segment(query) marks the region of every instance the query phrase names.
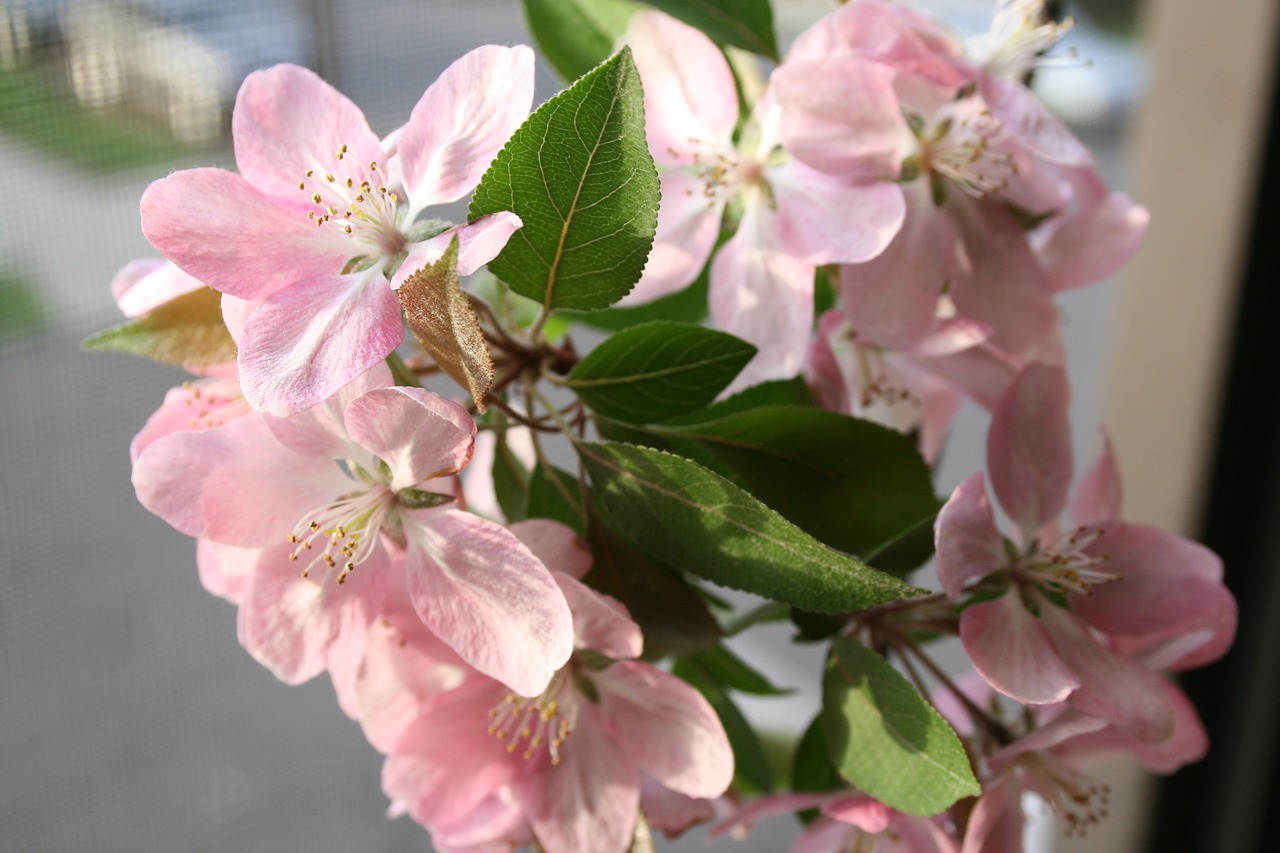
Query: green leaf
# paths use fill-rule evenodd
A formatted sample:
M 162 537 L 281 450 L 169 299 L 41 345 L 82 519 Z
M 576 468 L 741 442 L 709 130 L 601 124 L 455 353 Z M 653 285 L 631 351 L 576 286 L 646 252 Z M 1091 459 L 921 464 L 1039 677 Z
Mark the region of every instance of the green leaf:
M 823 684 L 824 730 L 834 764 L 846 780 L 866 793 L 907 814 L 930 815 L 940 813 L 961 798 L 982 793 L 962 743 L 941 715 L 887 661 L 855 640 L 846 638 L 835 641 Z
M 561 315 L 582 324 L 608 331 L 619 331 L 639 324 L 656 320 L 666 320 L 698 324 L 708 316 L 707 300 L 709 281 L 709 266 L 693 283 L 681 290 L 643 304 L 609 308 L 583 314 L 573 313 Z
M 471 219 L 502 211 L 516 212 L 524 223 L 488 268 L 519 293 L 553 309 L 593 310 L 607 307 L 628 293 L 640 276 L 651 248 L 656 228 L 659 191 L 657 171 L 647 147 L 640 80 L 627 47 L 536 110 L 499 153 L 475 191 L 469 213 Z
M 814 402 L 808 387 L 801 377 L 784 380 L 770 380 L 747 388 L 704 409 L 668 419 L 662 423 L 667 426 L 705 423 L 755 409 L 774 406 L 793 406 L 814 407 Z
M 641 7 L 630 0 L 522 0 L 530 30 L 541 53 L 566 81 L 576 80 L 611 55 L 617 42 L 626 30 L 631 15 Z
M 510 448 L 507 442 L 505 429 L 497 429 L 496 434 L 496 443 L 492 474 L 496 499 L 507 521 L 512 522 L 523 520 L 526 516 L 525 511 L 530 475 L 524 465 Z
M 594 559 L 593 566 L 585 580 L 590 586 L 623 602 L 643 632 L 645 640 L 644 658 L 653 660 L 672 654 L 691 654 L 714 645 L 720 638 L 720 630 L 704 599 L 677 574 L 642 554 L 633 547 L 598 515 L 598 508 L 593 507 L 589 533 Z M 592 502 L 597 496 L 592 491 Z
M 691 324 L 657 321 L 626 329 L 605 340 L 578 363 L 563 382 L 599 415 L 629 423 L 647 423 L 698 409 L 710 403 L 733 379 L 757 352 L 754 346 L 726 333 Z
M 82 348 L 91 351 L 114 351 L 139 355 L 164 364 L 192 368 L 232 362 L 236 359 L 236 346 L 223 321 L 220 306 L 222 294 L 205 286 L 163 303 L 144 315 L 93 335 L 82 343 Z
M 897 536 L 937 512 L 938 502 L 934 495 L 929 470 L 910 438 L 878 424 L 811 407 L 776 406 L 752 409 L 702 424 L 648 427 L 660 436 L 699 440 L 734 471 L 741 483 L 760 499 L 824 543 L 844 551 L 861 554 Z
M 612 443 L 580 443 L 575 446 L 591 478 L 602 515 L 613 528 L 625 534 L 636 547 L 677 570 L 700 576 L 726 587 L 752 592 L 770 599 L 821 612 L 844 612 L 920 594 L 919 590 L 822 544 L 731 482 L 682 457 L 644 447 Z
M 738 47 L 767 57 L 776 61 L 780 60 L 774 27 L 772 9 L 768 0 L 644 0 L 648 4 L 669 14 L 702 31 L 717 43 Z
M 720 685 L 746 694 L 765 696 L 778 696 L 793 693 L 794 689 L 776 687 L 762 674 L 749 665 L 722 644 L 687 658 L 699 666 Z
M 897 535 L 866 552 L 863 556 L 864 560 L 879 569 L 899 576 L 903 576 L 921 565 L 933 555 L 935 544 L 934 528 L 937 514 L 936 510 Z
M 570 526 L 581 536 L 584 531 L 584 516 L 581 498 L 581 489 L 577 478 L 571 474 L 553 466 L 538 464 L 530 475 L 525 516 L 529 518 L 548 518 Z
M 818 714 L 806 729 L 796 746 L 792 762 L 791 787 L 796 792 L 823 792 L 844 788 L 846 784 L 832 763 L 825 733 L 821 714 Z
M 675 664 L 673 672 L 699 690 L 719 716 L 734 754 L 735 764 L 735 787 L 744 787 L 756 793 L 766 793 L 773 790 L 774 776 L 764 747 L 752 726 L 718 682 L 696 660 L 684 659 Z

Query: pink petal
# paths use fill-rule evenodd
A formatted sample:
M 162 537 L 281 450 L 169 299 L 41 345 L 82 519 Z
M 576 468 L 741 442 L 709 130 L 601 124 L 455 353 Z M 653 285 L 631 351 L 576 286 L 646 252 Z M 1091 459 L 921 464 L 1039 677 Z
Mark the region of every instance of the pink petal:
M 297 198 L 296 203 L 268 195 L 241 177 L 219 169 L 203 168 L 180 171 L 150 184 L 141 199 L 142 229 L 149 242 L 189 275 L 222 292 L 247 299 L 262 299 L 297 281 L 338 272 L 352 252 L 348 241 L 335 240 L 307 219 L 309 199 Z
M 345 410 L 344 418 L 349 437 L 374 453 L 390 467 L 392 474 L 390 488 L 397 491 L 434 478 L 458 473 L 470 460 L 474 445 L 476 426 L 464 407 L 422 388 L 392 387 L 368 392 L 350 403 Z
M 712 266 L 709 300 L 711 314 L 717 326 L 755 345 L 758 349 L 757 355 L 727 389 L 727 394 L 766 379 L 794 376 L 801 369 L 813 321 L 813 287 L 814 267 L 783 252 L 773 245 L 773 215 L 759 203 L 748 207 L 733 238 L 719 249 Z
M 343 637 L 360 636 L 375 617 L 385 591 L 387 558 L 380 547 L 340 586 L 331 578 L 320 576 L 305 578 L 299 575 L 299 563 L 289 560 L 294 547 L 286 543 L 262 550 L 240 605 L 238 624 L 238 638 L 248 652 L 282 681 L 292 684 L 302 683 L 325 670 L 330 646 Z
M 309 409 L 383 360 L 402 341 L 404 332 L 399 301 L 377 268 L 360 274 L 327 277 L 295 284 L 270 296 L 247 321 L 238 352 L 238 363 L 244 396 L 255 409 L 282 417 Z
M 349 437 L 344 420 L 346 408 L 354 400 L 370 391 L 392 386 L 392 376 L 385 362 L 380 363 L 343 386 L 316 406 L 285 418 L 264 416 L 264 420 L 276 440 L 293 452 L 304 456 L 331 459 L 348 459 L 363 465 L 375 466 L 372 454 Z
M 894 812 L 887 806 L 879 801 L 866 796 L 852 796 L 829 804 L 822 809 L 823 814 L 833 819 L 853 825 L 870 834 L 878 834 L 888 829 Z
M 1125 736 L 1115 728 L 1109 726 L 1073 739 L 1063 746 L 1063 753 L 1069 753 L 1072 760 L 1086 760 L 1119 754 L 1131 755 L 1144 767 L 1154 773 L 1171 774 L 1186 764 L 1200 760 L 1207 753 L 1209 745 L 1207 734 L 1193 706 L 1179 688 L 1167 679 L 1161 679 L 1161 692 L 1173 715 L 1173 734 L 1166 739 L 1155 743 L 1145 743 Z
M 861 832 L 851 825 L 819 816 L 796 840 L 790 848 L 790 853 L 842 853 L 861 840 Z
M 1020 853 L 1023 849 L 1023 830 L 1025 819 L 1021 801 L 1021 791 L 1014 779 L 1006 775 L 989 782 L 972 810 L 965 833 L 960 853 Z
M 1046 606 L 1042 613 L 1041 623 L 1051 636 L 1058 656 L 1079 678 L 1079 688 L 1070 695 L 1070 705 L 1089 715 L 1107 720 L 1126 735 L 1146 743 L 1158 743 L 1173 735 L 1173 713 L 1161 684 L 1162 678 L 1147 668 L 1106 648 L 1090 634 L 1087 627 L 1079 618 L 1056 607 Z
M 821 173 L 795 160 L 765 171 L 773 191 L 777 210 L 778 242 L 793 255 L 815 265 L 864 262 L 881 254 L 902 227 L 905 218 L 906 204 L 900 186 L 887 181 L 860 182 Z
M 991 327 L 990 343 L 1004 351 L 1028 360 L 1061 362 L 1060 322 L 1048 277 L 1028 242 L 1025 229 L 1006 207 L 974 201 L 954 191 L 948 198 L 945 209 L 947 215 L 958 228 L 963 242 L 963 258 L 950 294 L 960 315 Z
M 960 631 L 962 642 L 975 667 L 987 682 L 1000 692 L 1026 704 L 1047 704 L 1063 701 L 1081 682 L 1059 656 L 1041 620 L 1026 609 L 1016 588 L 1012 588 L 998 599 L 969 606 L 961 613 Z M 1043 601 L 1041 610 L 1055 610 L 1054 605 Z
M 774 816 L 815 808 L 849 797 L 851 792 L 847 791 L 805 792 L 772 794 L 760 797 L 743 806 L 738 806 L 723 820 L 711 828 L 707 834 L 707 840 L 712 841 L 731 831 L 747 829 L 752 824 Z
M 383 768 L 382 787 L 388 796 L 402 802 L 414 819 L 428 826 L 439 824 L 455 829 L 465 822 L 487 798 L 509 786 L 529 764 L 509 754 L 501 743 L 486 731 L 490 721 L 489 712 L 504 699 L 501 686 L 485 678 L 472 678 L 423 706 L 417 719 L 402 735 Z
M 457 687 L 469 669 L 450 649 L 425 627 L 415 612 L 397 603 L 383 613 L 370 628 L 368 638 L 351 686 L 352 704 L 367 738 L 376 749 L 388 754 L 396 748 L 424 705 L 445 691 Z
M 684 171 L 664 170 L 661 174 L 661 199 L 654 245 L 641 278 L 620 304 L 632 305 L 647 302 L 681 289 L 697 278 L 711 253 L 720 232 L 720 223 L 724 208 L 724 201 L 706 197 L 703 179 Z
M 652 826 L 662 831 L 667 838 L 674 838 L 694 826 L 715 819 L 716 811 L 713 801 L 699 798 L 691 798 L 667 788 L 647 777 L 641 777 L 641 809 Z
M 1050 274 L 1053 289 L 1058 292 L 1090 285 L 1113 274 L 1137 252 L 1149 224 L 1150 216 L 1146 208 L 1133 202 L 1125 193 L 1110 193 L 1097 200 L 1082 200 L 1079 208 L 1058 225 L 1050 223 L 1051 235 L 1039 251 L 1041 261 Z
M 172 263 L 157 259 L 140 259 L 131 262 L 119 271 L 111 283 L 111 291 L 119 309 L 127 317 L 138 317 L 178 296 L 200 289 L 204 285 L 181 270 Z
M 578 723 L 561 753 L 562 763 L 517 783 L 517 795 L 524 805 L 535 835 L 546 853 L 579 853 L 584 850 L 599 853 L 624 853 L 630 845 L 639 805 L 639 789 L 636 769 L 615 740 L 604 730 L 595 707 L 583 701 Z
M 213 377 L 194 380 L 168 391 L 162 404 L 150 417 L 130 444 L 131 461 L 136 462 L 141 453 L 154 441 L 176 432 L 208 430 L 219 426 L 252 411 L 241 395 L 238 382 L 234 377 Z
M 397 142 L 399 158 L 410 200 L 410 219 L 426 207 L 458 200 L 472 190 L 504 144 L 528 116 L 534 92 L 534 55 L 527 46 L 506 47 L 487 45 L 472 50 L 451 64 L 428 88 L 415 107 Z
M 555 573 L 565 574 L 576 579 L 582 578 L 592 566 L 593 556 L 589 546 L 568 526 L 552 520 L 534 518 L 511 524 L 510 529 L 548 569 Z
M 561 592 L 546 569 L 512 533 L 495 523 L 453 509 L 412 512 L 403 516 L 408 547 L 408 585 L 413 605 L 427 626 L 479 671 L 503 683 L 522 696 L 536 696 L 545 689 L 553 674 L 568 661 L 573 642 L 573 620 Z
M 738 118 L 738 94 L 733 75 L 723 53 L 701 32 L 665 14 L 654 11 L 641 11 L 632 17 L 623 41 L 630 46 L 644 88 L 646 129 L 650 148 L 660 164 L 687 163 L 692 138 L 703 144 L 729 144 Z
M 470 275 L 497 256 L 505 246 L 512 234 L 521 227 L 522 223 L 519 217 L 509 212 L 500 212 L 484 216 L 470 223 L 454 227 L 423 242 L 412 244 L 408 247 L 409 254 L 391 279 L 391 288 L 397 291 L 407 278 L 427 265 L 437 262 L 448 248 L 455 235 L 459 242 L 457 270 L 459 276 Z
M 1071 609 L 1095 627 L 1109 634 L 1140 635 L 1195 621 L 1215 588 L 1221 588 L 1221 559 L 1207 548 L 1177 535 L 1153 526 L 1117 522 L 1105 528 L 1101 537 L 1086 551 L 1101 560 L 1097 570 L 1116 575 L 1120 580 L 1093 589 L 1091 594 L 1074 594 L 1071 599 Z
M 381 144 L 357 106 L 314 73 L 302 67 L 283 64 L 249 74 L 241 85 L 233 112 L 232 129 L 238 169 L 251 184 L 269 194 L 285 199 L 303 196 L 297 186 L 308 168 L 320 173 L 337 172 L 349 163 L 365 165 L 382 157 Z M 349 148 L 341 162 L 335 156 L 342 144 Z
M 987 437 L 987 461 L 993 488 L 1001 505 L 1022 530 L 1024 542 L 1031 542 L 1035 531 L 1057 518 L 1066 504 L 1073 471 L 1069 418 L 1070 390 L 1064 370 L 1034 363 L 1023 371 L 994 412 Z
M 1008 80 L 984 71 L 978 78 L 980 95 L 1001 125 L 1038 158 L 1063 165 L 1084 167 L 1093 163 L 1093 158 L 1087 147 L 1071 133 L 1064 123 L 1045 106 L 1033 92 L 1019 81 Z
M 929 335 L 934 327 L 939 299 L 946 285 L 958 275 L 959 236 L 951 220 L 935 208 L 922 181 L 913 181 L 901 187 L 907 205 L 903 227 L 883 253 L 868 262 L 842 267 L 840 281 L 841 295 L 848 318 L 861 335 L 878 344 L 900 350 L 911 349 Z
M 212 542 L 206 539 L 199 539 L 197 545 L 197 565 L 200 582 L 207 592 L 238 605 L 243 596 L 253 564 L 256 560 L 258 549 L 243 549 Z
M 556 573 L 552 575 L 559 586 L 573 616 L 575 635 L 575 648 L 598 651 L 613 659 L 625 660 L 639 657 L 643 650 L 643 638 L 639 627 L 630 617 L 626 607 L 612 597 L 599 593 L 577 580 L 567 575 Z
M 723 793 L 732 780 L 734 760 L 732 751 L 718 717 L 702 695 L 679 678 L 640 662 L 629 661 L 614 664 L 594 677 L 601 696 L 601 711 L 631 763 L 667 787 L 693 797 L 715 797 Z
M 1101 526 L 1119 518 L 1122 504 L 1122 493 L 1118 467 L 1109 435 L 1104 430 L 1103 435 L 1104 446 L 1095 462 L 1081 478 L 1071 504 L 1071 516 L 1078 525 Z
M 967 582 L 979 579 L 1007 564 L 1002 542 L 987 495 L 983 476 L 980 472 L 971 475 L 959 485 L 939 512 L 935 526 L 938 576 L 947 595 L 953 599 L 959 598 Z
M 860 179 L 893 178 L 899 173 L 902 160 L 914 150 L 914 141 L 894 92 L 892 71 L 886 67 L 851 56 L 834 56 L 818 62 L 786 62 L 775 70 L 771 79 L 776 100 L 783 112 L 781 129 L 784 148 L 799 160 L 823 172 Z
M 261 416 L 247 415 L 212 431 L 175 433 L 151 444 L 137 459 L 132 477 L 140 503 L 184 533 L 242 547 L 262 547 L 283 543 L 305 512 L 330 503 L 353 485 L 330 457 L 318 459 L 293 453 L 277 442 Z
M 224 324 L 238 347 L 243 333 L 243 327 L 254 310 L 259 306 L 261 302 L 242 299 L 224 294 L 221 300 L 220 305 Z

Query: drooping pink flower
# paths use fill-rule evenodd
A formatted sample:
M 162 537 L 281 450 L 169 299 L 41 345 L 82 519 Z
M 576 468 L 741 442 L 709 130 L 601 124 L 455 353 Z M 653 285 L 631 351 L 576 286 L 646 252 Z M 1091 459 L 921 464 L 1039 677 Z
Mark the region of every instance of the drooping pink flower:
M 540 561 L 504 527 L 449 506 L 456 475 L 470 459 L 476 425 L 462 407 L 422 389 L 389 387 L 390 373 L 381 365 L 319 406 L 287 419 L 254 413 L 207 432 L 179 432 L 150 444 L 135 464 L 134 481 L 141 503 L 183 532 L 240 551 L 215 552 L 220 576 L 248 574 L 240 601 L 240 639 L 247 649 L 285 681 L 302 681 L 325 669 L 330 648 L 348 634 L 364 631 L 380 609 L 387 587 L 400 574 L 417 616 L 471 665 L 523 693 L 539 693 L 571 653 L 572 625 L 564 597 Z M 240 572 L 221 564 L 229 559 L 249 562 Z
M 526 47 L 485 46 L 472 51 L 453 63 L 425 92 L 406 125 L 383 146 L 355 105 L 307 69 L 284 65 L 251 74 L 242 84 L 232 118 L 238 174 L 209 168 L 180 171 L 151 185 L 142 198 L 142 227 L 151 243 L 190 275 L 227 294 L 260 302 L 246 323 L 237 360 L 246 397 L 255 408 L 278 416 L 312 407 L 386 357 L 404 338 L 397 288 L 413 273 L 439 258 L 455 236 L 459 241 L 459 273 L 469 274 L 494 257 L 521 222 L 514 214 L 500 213 L 454 228 L 417 218 L 431 206 L 461 199 L 473 188 L 501 146 L 527 115 L 533 92 L 533 53 Z M 398 181 L 387 163 L 394 154 Z
M 760 352 L 732 387 L 798 373 L 813 322 L 812 299 L 815 267 L 825 264 L 864 261 L 880 253 L 903 222 L 902 195 L 886 182 L 824 173 L 796 160 L 780 147 L 778 113 L 770 93 L 764 93 L 735 142 L 739 93 L 723 53 L 704 34 L 657 11 L 634 15 L 625 40 L 630 44 L 645 88 L 647 136 L 661 176 L 662 199 L 655 245 L 643 276 L 628 300 L 643 302 L 685 286 L 699 274 L 715 247 L 726 209 L 737 219 L 737 232 L 717 253 L 711 269 L 709 301 L 716 325 L 756 345 Z M 889 93 L 871 90 L 860 97 L 866 99 Z
M 1015 368 L 1003 355 L 985 343 L 989 331 L 970 320 L 938 321 L 932 334 L 908 350 L 897 352 L 875 344 L 854 330 L 842 312 L 833 310 L 822 316 L 806 362 L 806 380 L 822 407 L 878 423 L 904 433 L 919 432 L 920 451 L 928 462 L 935 459 L 963 397 L 968 396 L 987 409 L 994 408 L 1017 373 Z
M 355 706 L 401 709 L 365 727 L 373 742 L 390 753 L 382 775 L 384 788 L 397 805 L 431 830 L 434 844 L 441 850 L 504 849 L 535 839 L 547 853 L 620 853 L 628 849 L 643 797 L 656 797 L 654 811 L 662 822 L 677 829 L 700 811 L 673 807 L 669 795 L 656 796 L 656 787 L 696 799 L 720 796 L 732 779 L 732 754 L 717 716 L 698 692 L 676 677 L 636 660 L 642 645 L 640 631 L 621 604 L 586 587 L 573 576 L 589 567 L 589 555 L 567 528 L 549 521 L 532 521 L 512 527 L 547 564 L 569 570 L 553 572 L 573 612 L 576 653 L 545 690 L 532 697 L 513 694 L 502 685 L 474 672 L 451 669 L 431 687 L 420 686 L 430 676 L 421 662 L 438 655 L 416 649 L 420 635 L 397 631 L 391 621 L 387 640 L 369 647 L 354 683 Z
M 1233 638 L 1236 620 L 1234 600 L 1222 584 L 1221 561 L 1202 546 L 1153 527 L 1119 521 L 1119 483 L 1109 449 L 1085 479 L 1073 509 L 1078 525 L 1065 534 L 1058 530 L 1057 517 L 1066 507 L 1072 472 L 1066 376 L 1060 368 L 1034 364 L 1022 372 L 995 411 L 987 440 L 988 469 L 998 502 L 1019 529 L 1013 540 L 1002 539 L 980 472 L 963 481 L 940 512 L 936 526 L 937 567 L 942 586 L 953 599 L 966 598 L 973 588 L 982 593 L 961 612 L 960 636 L 976 668 L 995 689 L 1025 704 L 1040 705 L 1066 701 L 1080 712 L 1108 722 L 1126 737 L 1155 744 L 1172 736 L 1175 712 L 1157 671 L 1204 664 L 1223 654 Z

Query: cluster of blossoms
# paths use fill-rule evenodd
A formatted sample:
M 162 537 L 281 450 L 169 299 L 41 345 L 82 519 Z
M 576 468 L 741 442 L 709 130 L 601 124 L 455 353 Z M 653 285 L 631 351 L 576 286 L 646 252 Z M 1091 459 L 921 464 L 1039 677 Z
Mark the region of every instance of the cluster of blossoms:
M 154 319 L 175 301 L 216 290 L 230 357 L 198 361 L 198 377 L 171 392 L 131 446 L 140 503 L 196 540 L 201 583 L 237 606 L 240 642 L 287 684 L 329 673 L 340 704 L 386 759 L 383 784 L 393 809 L 425 825 L 439 850 L 484 853 L 535 844 L 548 853 L 613 853 L 642 848 L 651 826 L 673 835 L 701 822 L 736 831 L 771 814 L 821 809 L 793 850 L 1021 851 L 1023 792 L 1038 794 L 1075 828 L 1097 819 L 1100 793 L 1080 770 L 1087 758 L 1124 751 L 1156 772 L 1171 772 L 1208 748 L 1197 714 L 1167 675 L 1220 658 L 1233 640 L 1236 608 L 1214 554 L 1172 533 L 1120 520 L 1120 484 L 1109 443 L 1075 489 L 1068 414 L 1069 394 L 1055 295 L 1108 277 L 1135 251 L 1147 223 L 1146 210 L 1105 187 L 1089 151 L 1027 90 L 1023 79 L 1064 27 L 1042 21 L 1036 0 L 1002 1 L 990 34 L 964 45 L 933 20 L 884 0 L 850 0 L 802 34 L 757 93 L 708 35 L 660 12 L 636 12 L 622 38 L 642 84 L 646 137 L 662 188 L 651 255 L 624 304 L 650 303 L 708 274 L 711 325 L 750 344 L 753 354 L 720 395 L 802 375 L 817 406 L 906 435 L 931 463 L 963 398 L 990 411 L 986 471 L 967 478 L 935 515 L 936 595 L 888 600 L 841 614 L 833 634 L 887 654 L 926 693 L 917 665 L 934 673 L 934 701 L 956 731 L 981 792 L 932 810 L 877 794 L 832 760 L 851 785 L 747 801 L 718 705 L 655 659 L 636 586 L 674 587 L 705 610 L 715 597 L 683 577 L 698 566 L 672 566 L 633 585 L 609 535 L 608 481 L 569 477 L 560 499 L 572 517 L 535 508 L 529 475 L 554 471 L 540 438 L 560 432 L 580 444 L 591 421 L 606 435 L 612 418 L 591 403 L 553 404 L 537 385 L 558 382 L 580 362 L 571 344 L 548 337 L 551 296 L 524 321 L 507 291 L 498 305 L 466 296 L 499 378 L 467 407 L 418 384 L 441 369 L 404 335 L 410 286 L 442 264 L 467 277 L 538 227 L 516 208 L 453 224 L 429 217 L 429 208 L 468 197 L 523 132 L 533 98 L 534 56 L 527 47 L 481 47 L 460 58 L 425 92 L 404 126 L 380 141 L 351 102 L 306 69 L 282 65 L 248 77 L 232 116 L 237 172 L 193 168 L 154 182 L 142 199 L 142 230 L 168 261 L 135 261 L 119 273 L 112 289 L 126 316 Z M 957 634 L 977 672 L 967 685 L 937 670 L 922 639 Z M 510 524 L 477 513 L 510 463 L 529 492 Z M 498 435 L 502 450 L 474 471 L 478 429 Z M 815 319 L 815 281 L 835 291 L 835 307 Z M 527 427 L 534 459 L 520 462 L 514 440 Z M 1001 534 L 986 477 L 1011 530 Z

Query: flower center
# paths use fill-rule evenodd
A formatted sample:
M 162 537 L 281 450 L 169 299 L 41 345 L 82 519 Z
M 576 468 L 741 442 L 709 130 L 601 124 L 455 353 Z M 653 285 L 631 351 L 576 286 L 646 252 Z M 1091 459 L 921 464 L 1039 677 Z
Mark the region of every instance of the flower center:
M 181 386 L 184 404 L 189 410 L 188 427 L 193 430 L 213 429 L 252 410 L 240 392 L 238 380 L 230 377 L 205 377 L 186 382 Z
M 995 150 L 1005 137 L 1003 127 L 988 110 L 984 110 L 945 118 L 938 122 L 927 139 L 922 139 L 921 161 L 926 171 L 944 178 L 967 194 L 976 198 L 983 198 L 1004 189 L 1018 170 L 1011 153 Z
M 336 571 L 336 583 L 343 584 L 346 576 L 369 557 L 378 540 L 378 534 L 394 506 L 395 496 L 385 484 L 378 484 L 365 491 L 353 493 L 305 514 L 287 537 L 287 541 L 296 546 L 289 559 L 296 562 L 307 552 L 317 551 L 302 569 L 301 575 L 306 578 L 317 564 L 323 564 L 325 574 Z
M 348 146 L 342 143 L 334 154 L 336 164 L 331 170 L 319 164 L 305 170 L 298 188 L 309 195 L 311 203 L 306 217 L 320 228 L 334 228 L 363 243 L 371 244 L 377 248 L 375 254 L 392 255 L 404 248 L 407 239 L 398 226 L 399 194 L 386 188 L 384 174 L 377 162 L 357 163 L 347 155 Z M 363 251 L 352 254 L 367 254 Z
M 1110 789 L 1107 785 L 1098 783 L 1043 752 L 1030 752 L 1018 757 L 1017 765 L 1038 782 L 1032 789 L 1042 797 L 1063 823 L 1067 836 L 1084 836 L 1090 826 L 1097 824 L 1108 815 Z
M 572 733 L 577 721 L 578 708 L 571 681 L 570 666 L 557 671 L 544 692 L 537 697 L 530 698 L 508 693 L 489 713 L 490 721 L 488 733 L 506 744 L 508 754 L 523 749 L 522 758 L 527 761 L 544 752 L 549 755 L 552 766 L 560 764 L 560 750 Z
M 1123 576 L 1099 569 L 1107 560 L 1108 554 L 1092 555 L 1085 552 L 1104 535 L 1106 529 L 1079 527 L 1049 547 L 1029 553 L 1015 568 L 1015 572 L 1025 581 L 1036 584 L 1051 593 L 1091 595 L 1095 587 L 1123 580 Z

